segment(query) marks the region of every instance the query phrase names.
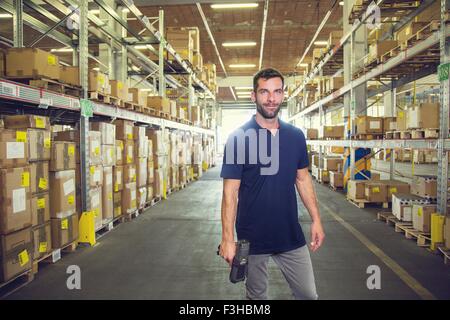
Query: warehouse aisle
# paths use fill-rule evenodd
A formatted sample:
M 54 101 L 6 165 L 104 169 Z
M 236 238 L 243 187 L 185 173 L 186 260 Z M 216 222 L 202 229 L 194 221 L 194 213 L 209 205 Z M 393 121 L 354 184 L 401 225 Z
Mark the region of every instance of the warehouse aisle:
M 207 172 L 202 179 L 171 195 L 168 201 L 163 201 L 133 221 L 121 225 L 101 239 L 98 245 L 92 248 L 83 248 L 72 254 L 68 254 L 59 262 L 42 268 L 34 281 L 8 298 L 13 299 L 244 299 L 244 287 L 243 283 L 234 285 L 228 282 L 228 266 L 215 254 L 220 238 L 220 204 L 222 183 L 219 177 L 220 165 Z M 316 185 L 326 236 L 325 245 L 316 253 L 312 254 L 318 292 L 321 299 L 418 299 L 427 296 L 427 289 L 432 296 L 441 299 L 450 299 L 450 275 L 440 256 L 435 256 L 395 232 L 393 228 L 375 220 L 377 209 L 361 210 L 350 204 L 342 196 L 321 185 Z M 271 299 L 290 299 L 289 289 L 282 275 L 272 262 L 270 270 L 271 279 L 269 295 Z M 69 265 L 78 265 L 81 270 L 81 290 L 68 290 L 66 284 L 67 277 L 66 270 Z M 366 271 L 369 265 L 378 265 L 381 270 L 381 290 L 368 290 L 366 283 L 369 276 Z M 309 216 L 305 215 L 304 208 L 300 205 L 300 216 L 305 232 L 309 238 Z M 397 274 L 378 257 L 383 255 L 375 250 L 374 245 L 396 262 L 390 264 Z M 419 295 L 400 279 L 399 274 L 406 278 L 410 275 L 407 281 L 419 288 Z M 355 234 L 364 239 L 366 244 L 357 239 Z M 379 253 L 377 257 L 369 248 Z M 344 219 L 340 223 L 335 217 Z

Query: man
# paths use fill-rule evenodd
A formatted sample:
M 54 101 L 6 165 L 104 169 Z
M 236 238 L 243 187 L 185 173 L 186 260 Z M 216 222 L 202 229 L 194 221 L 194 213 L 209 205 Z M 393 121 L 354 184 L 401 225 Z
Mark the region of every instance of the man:
M 239 134 L 232 134 L 227 142 L 221 176 L 224 180 L 222 206 L 222 239 L 220 247 L 220 254 L 230 265 L 236 253 L 234 230 L 235 221 L 237 238 L 250 241 L 250 252 L 248 260 L 248 271 L 246 285 L 246 294 L 248 299 L 268 299 L 267 293 L 268 281 L 267 268 L 270 256 L 280 268 L 296 299 L 318 299 L 310 255 L 298 218 L 295 186 L 312 219 L 310 248 L 314 252 L 322 245 L 324 234 L 312 180 L 308 171 L 308 158 L 305 138 L 301 130 L 278 119 L 278 115 L 284 96 L 284 77 L 277 71 L 270 68 L 259 71 L 254 77 L 253 82 L 252 101 L 257 105 L 256 115 L 237 132 L 245 133 L 243 150 L 234 144 Z M 262 159 L 261 149 L 270 149 L 271 166 L 276 168 L 275 172 L 263 173 L 263 169 L 268 169 L 267 157 Z M 255 152 L 258 151 L 259 159 L 254 161 Z

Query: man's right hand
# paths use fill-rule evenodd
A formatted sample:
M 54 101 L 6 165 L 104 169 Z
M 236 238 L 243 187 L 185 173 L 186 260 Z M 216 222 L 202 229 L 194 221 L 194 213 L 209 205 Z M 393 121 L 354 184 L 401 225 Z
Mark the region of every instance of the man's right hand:
M 231 267 L 232 262 L 236 254 L 236 243 L 233 241 L 222 241 L 220 245 L 220 249 L 219 253 L 221 257 L 225 259 L 230 266 Z

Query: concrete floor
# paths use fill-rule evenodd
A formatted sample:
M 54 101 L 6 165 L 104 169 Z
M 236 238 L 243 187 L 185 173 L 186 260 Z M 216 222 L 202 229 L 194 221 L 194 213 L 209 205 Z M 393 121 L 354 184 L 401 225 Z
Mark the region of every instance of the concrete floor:
M 244 284 L 232 284 L 228 282 L 229 267 L 215 254 L 221 235 L 220 213 L 222 182 L 219 176 L 220 166 L 210 170 L 198 181 L 191 184 L 185 189 L 170 196 L 168 201 L 161 202 L 133 221 L 122 224 L 102 238 L 95 247 L 82 248 L 71 254 L 67 254 L 58 263 L 43 266 L 32 283 L 10 296 L 9 299 L 245 299 Z M 316 185 L 326 237 L 323 247 L 312 255 L 318 293 L 321 299 L 421 299 L 420 295 L 416 293 L 386 264 L 343 225 L 347 223 L 365 237 L 371 248 L 378 247 L 386 255 L 395 261 L 410 277 L 408 282 L 416 281 L 438 299 L 450 299 L 450 270 L 444 266 L 442 257 L 436 256 L 394 232 L 394 228 L 376 220 L 377 208 L 361 210 L 346 201 L 343 195 L 330 190 L 327 186 Z M 273 262 L 270 267 L 269 298 L 274 299 L 291 299 L 290 291 L 280 271 Z M 78 265 L 81 269 L 81 290 L 68 290 L 66 286 L 67 275 L 66 270 L 69 265 Z M 369 276 L 366 271 L 369 265 L 378 265 L 381 270 L 381 290 L 368 290 L 366 283 Z M 308 239 L 310 220 L 303 206 L 299 204 L 300 219 Z M 344 220 L 337 221 L 337 216 Z

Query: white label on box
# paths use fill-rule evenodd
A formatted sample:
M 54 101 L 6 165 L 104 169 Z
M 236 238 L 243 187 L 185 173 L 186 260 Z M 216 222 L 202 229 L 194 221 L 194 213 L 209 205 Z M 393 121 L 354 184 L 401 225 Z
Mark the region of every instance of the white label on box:
M 95 208 L 99 207 L 100 203 L 100 197 L 98 193 L 95 194 L 95 195 L 91 197 L 91 203 L 93 208 Z
M 112 183 L 113 180 L 112 177 L 112 174 L 107 174 L 106 177 L 106 185 L 112 185 L 113 181 Z
M 134 200 L 136 200 L 136 190 L 132 190 L 131 193 L 131 198 L 132 202 Z
M 370 121 L 370 129 L 380 129 L 380 121 Z
M 18 213 L 26 210 L 26 189 L 24 188 L 19 188 L 21 189 L 16 189 L 12 191 L 13 209 L 13 213 Z
M 409 206 L 403 208 L 403 219 L 401 220 L 406 221 L 411 221 L 412 219 L 412 208 Z
M 391 122 L 390 125 L 390 130 L 392 131 L 397 129 L 397 123 L 395 122 Z
M 95 169 L 95 171 L 93 177 L 94 182 L 100 182 L 101 180 L 101 175 L 100 170 Z
M 23 142 L 8 142 L 6 143 L 7 151 L 7 159 L 13 159 L 24 158 L 25 156 L 25 143 Z
M 75 187 L 74 180 L 72 179 L 70 179 L 63 184 L 64 194 L 66 196 L 75 191 Z

